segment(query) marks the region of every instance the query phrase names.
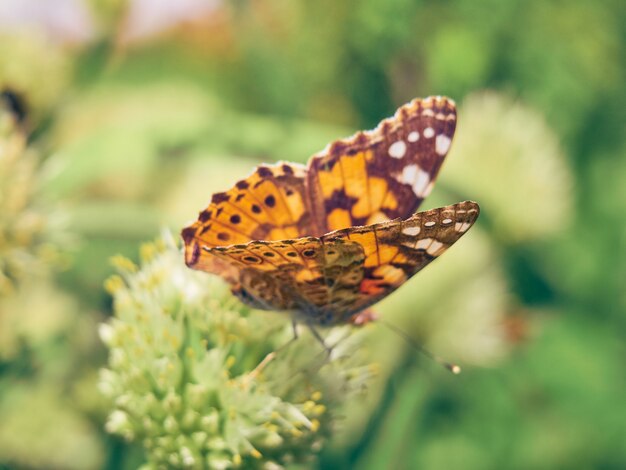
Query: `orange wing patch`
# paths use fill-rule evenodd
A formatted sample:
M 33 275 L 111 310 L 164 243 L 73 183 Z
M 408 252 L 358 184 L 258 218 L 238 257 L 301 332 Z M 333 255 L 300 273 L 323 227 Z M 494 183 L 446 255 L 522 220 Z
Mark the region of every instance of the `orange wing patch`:
M 397 218 L 407 218 L 412 214 L 430 191 L 443 161 L 449 149 L 456 125 L 456 111 L 454 103 L 446 98 L 433 97 L 422 100 L 415 100 L 399 109 L 393 118 L 382 121 L 378 127 L 372 131 L 358 133 L 348 139 L 334 142 L 324 151 L 311 159 L 308 166 L 307 184 L 311 195 L 311 206 L 316 223 L 317 235 L 344 228 L 379 223 Z
M 246 243 L 252 240 L 276 240 L 293 238 L 304 235 L 310 224 L 310 212 L 304 184 L 305 168 L 297 164 L 279 163 L 272 166 L 261 166 L 249 177 L 236 183 L 234 187 L 226 192 L 214 194 L 210 205 L 200 213 L 197 221 L 183 230 L 182 235 L 185 242 L 185 258 L 188 265 L 213 272 L 220 273 L 223 268 L 219 263 L 211 270 L 209 260 L 202 260 L 203 253 L 202 248 Z

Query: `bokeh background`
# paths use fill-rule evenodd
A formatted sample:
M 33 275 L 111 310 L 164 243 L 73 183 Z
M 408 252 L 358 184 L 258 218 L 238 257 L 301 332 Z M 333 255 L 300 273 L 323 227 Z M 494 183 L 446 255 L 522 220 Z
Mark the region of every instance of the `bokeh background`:
M 140 244 L 169 228 L 175 233 L 204 207 L 214 191 L 225 190 L 259 163 L 282 159 L 301 162 L 333 140 L 372 126 L 411 98 L 436 94 L 452 96 L 460 107 L 456 139 L 426 208 L 472 198 L 482 205 L 479 224 L 448 254 L 380 305 L 381 314 L 411 337 L 465 368 L 455 377 L 424 358 L 387 328 L 372 325 L 365 346 L 382 366 L 364 401 L 348 406 L 334 438 L 320 453 L 319 468 L 400 469 L 568 468 L 626 469 L 626 368 L 626 131 L 626 36 L 626 10 L 620 0 L 523 1 L 305 0 L 92 0 L 6 0 L 0 3 L 0 310 L 0 468 L 134 469 L 144 461 L 141 443 L 129 443 L 104 431 L 110 405 L 97 390 L 98 370 L 106 365 L 107 352 L 97 335 L 98 325 L 112 315 L 112 303 L 102 284 L 113 271 L 109 259 L 119 253 L 136 260 Z

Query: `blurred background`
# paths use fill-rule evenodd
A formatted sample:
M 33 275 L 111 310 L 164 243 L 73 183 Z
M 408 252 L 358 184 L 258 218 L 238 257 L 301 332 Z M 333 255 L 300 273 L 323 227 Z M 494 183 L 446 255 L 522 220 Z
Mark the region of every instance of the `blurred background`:
M 372 126 L 414 97 L 438 94 L 454 98 L 460 108 L 457 135 L 436 187 L 423 209 L 473 198 L 483 207 L 477 226 L 445 256 L 380 305 L 380 312 L 409 336 L 464 367 L 464 373 L 454 377 L 422 357 L 390 330 L 372 324 L 366 346 L 382 367 L 363 404 L 348 406 L 335 438 L 321 451 L 319 468 L 400 469 L 571 468 L 626 469 L 626 368 L 626 253 L 625 10 L 621 1 L 461 0 L 446 2 L 403 0 L 290 1 L 268 0 L 5 0 L 0 3 L 0 427 L 0 469 L 131 469 L 144 462 L 141 443 L 128 443 L 103 431 L 109 406 L 97 390 L 98 370 L 106 365 L 107 352 L 97 336 L 98 325 L 112 315 L 112 303 L 102 284 L 113 271 L 108 259 L 119 253 L 136 260 L 140 243 L 155 238 L 165 226 L 176 233 L 205 206 L 213 192 L 227 189 L 261 162 L 284 160 L 303 162 L 331 141 Z

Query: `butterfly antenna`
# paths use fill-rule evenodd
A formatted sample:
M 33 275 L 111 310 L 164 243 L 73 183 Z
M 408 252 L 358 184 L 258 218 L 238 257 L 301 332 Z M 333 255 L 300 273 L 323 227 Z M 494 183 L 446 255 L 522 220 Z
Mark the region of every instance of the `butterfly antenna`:
M 403 338 L 414 348 L 426 356 L 444 367 L 454 374 L 457 375 L 461 373 L 461 367 L 454 363 L 449 362 L 439 356 L 435 355 L 399 328 L 396 326 L 381 319 L 376 320 Z

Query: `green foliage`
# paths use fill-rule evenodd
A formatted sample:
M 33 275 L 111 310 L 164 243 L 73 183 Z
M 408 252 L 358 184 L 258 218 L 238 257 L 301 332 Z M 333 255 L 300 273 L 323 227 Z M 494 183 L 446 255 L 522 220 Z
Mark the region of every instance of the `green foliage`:
M 60 389 L 61 384 L 47 380 L 39 382 L 35 381 L 28 384 L 13 384 L 3 396 L 0 405 L 0 415 L 2 419 L 0 430 L 0 453 L 4 462 L 14 462 L 17 466 L 27 468 L 55 468 L 74 469 L 97 468 L 103 459 L 103 444 L 92 424 L 76 408 L 75 404 L 63 397 Z
M 13 292 L 17 285 L 27 277 L 35 275 L 45 275 L 53 265 L 59 261 L 58 251 L 53 242 L 55 236 L 54 225 L 58 225 L 53 213 L 38 193 L 42 178 L 37 159 L 32 150 L 26 148 L 26 135 L 20 127 L 17 116 L 10 110 L 4 98 L 0 98 L 0 294 L 4 296 Z

